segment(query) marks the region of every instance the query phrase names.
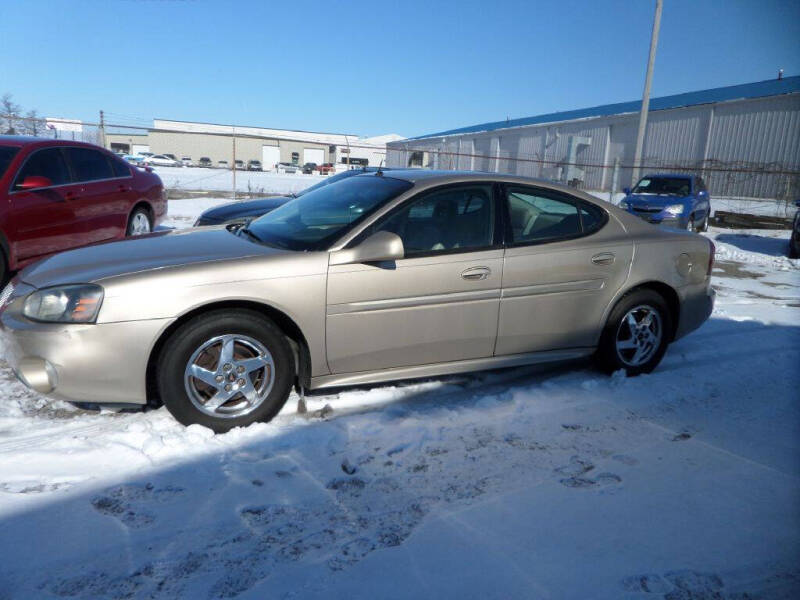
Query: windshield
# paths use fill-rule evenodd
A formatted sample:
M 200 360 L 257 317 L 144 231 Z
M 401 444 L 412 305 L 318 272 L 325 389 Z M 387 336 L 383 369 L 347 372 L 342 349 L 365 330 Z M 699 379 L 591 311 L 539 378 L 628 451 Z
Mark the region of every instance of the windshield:
M 690 182 L 688 178 L 672 177 L 647 177 L 640 180 L 636 187 L 634 188 L 633 193 L 644 194 L 654 194 L 684 196 L 690 195 Z
M 352 170 L 340 173 L 336 175 L 330 176 L 326 179 L 318 183 L 295 194 L 295 197 L 299 197 L 316 190 L 341 180 L 346 179 L 355 175 L 358 175 L 364 173 L 362 171 Z
M 351 177 L 317 189 L 292 200 L 249 224 L 249 230 L 264 243 L 287 249 L 300 251 L 325 249 L 348 230 L 382 205 L 412 187 L 411 182 L 385 177 L 370 176 L 366 177 Z
M 0 146 L 0 178 L 4 175 L 10 164 L 13 159 L 18 152 L 20 148 L 19 147 L 5 146 Z

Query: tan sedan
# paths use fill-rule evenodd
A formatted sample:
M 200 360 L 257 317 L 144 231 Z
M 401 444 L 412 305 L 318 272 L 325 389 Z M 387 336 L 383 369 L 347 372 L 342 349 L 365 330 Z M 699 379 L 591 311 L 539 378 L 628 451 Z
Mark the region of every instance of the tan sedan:
M 671 342 L 698 327 L 711 313 L 714 295 L 709 283 L 714 245 L 697 234 L 661 229 L 579 191 L 542 181 L 497 174 L 396 170 L 356 176 L 301 196 L 241 229 L 202 228 L 153 235 L 69 251 L 40 262 L 22 271 L 0 295 L 0 319 L 8 359 L 20 379 L 36 391 L 72 401 L 126 404 L 163 403 L 182 424 L 199 423 L 219 431 L 272 418 L 282 408 L 292 388 L 315 389 L 539 363 L 551 363 L 595 355 L 603 369 L 637 374 L 654 370 Z

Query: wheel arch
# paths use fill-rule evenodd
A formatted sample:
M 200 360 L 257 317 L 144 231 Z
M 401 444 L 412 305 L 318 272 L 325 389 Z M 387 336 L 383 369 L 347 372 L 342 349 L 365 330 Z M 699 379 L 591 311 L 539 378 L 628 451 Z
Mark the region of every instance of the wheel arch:
M 680 316 L 680 298 L 676 290 L 670 285 L 660 281 L 654 280 L 650 280 L 637 283 L 621 292 L 608 307 L 604 316 L 603 323 L 604 328 L 609 317 L 614 309 L 626 296 L 637 291 L 645 289 L 653 291 L 659 294 L 665 301 L 670 312 L 670 316 L 672 325 L 669 335 L 668 341 L 673 341 L 677 329 Z
M 126 228 L 130 224 L 130 220 L 135 211 L 140 208 L 144 208 L 149 215 L 152 223 L 154 222 L 155 217 L 154 210 L 152 206 L 148 200 L 141 199 L 134 203 L 127 216 Z
M 268 304 L 253 301 L 241 300 L 229 300 L 216 302 L 197 307 L 182 315 L 167 327 L 160 335 L 151 349 L 146 368 L 146 384 L 147 404 L 152 406 L 159 405 L 158 395 L 156 383 L 156 368 L 160 354 L 167 341 L 178 328 L 191 319 L 208 312 L 223 309 L 242 309 L 254 311 L 274 322 L 289 341 L 295 356 L 296 365 L 296 384 L 308 388 L 311 375 L 311 361 L 308 343 L 305 336 L 300 328 L 292 318 L 280 310 Z

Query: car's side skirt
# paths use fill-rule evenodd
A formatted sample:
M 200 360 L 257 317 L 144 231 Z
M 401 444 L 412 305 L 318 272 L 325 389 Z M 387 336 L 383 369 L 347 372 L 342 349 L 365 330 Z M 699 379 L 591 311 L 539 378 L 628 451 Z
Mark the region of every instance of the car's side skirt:
M 526 365 L 552 363 L 573 360 L 590 356 L 596 349 L 592 348 L 575 348 L 510 355 L 413 366 L 352 373 L 326 375 L 310 378 L 310 390 L 342 386 L 368 384 L 407 379 L 428 377 Z

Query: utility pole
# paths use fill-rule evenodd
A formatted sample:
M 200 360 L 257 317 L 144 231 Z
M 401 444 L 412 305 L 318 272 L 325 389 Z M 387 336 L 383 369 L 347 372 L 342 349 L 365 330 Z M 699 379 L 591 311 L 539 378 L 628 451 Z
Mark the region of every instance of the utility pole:
M 100 133 L 99 137 L 100 145 L 105 148 L 106 147 L 105 128 L 104 115 L 104 111 L 100 109 L 99 114 L 100 118 L 99 133 Z
M 232 170 L 233 186 L 233 200 L 236 201 L 237 192 L 236 191 L 236 148 L 235 127 L 232 127 L 232 149 L 233 159 L 231 165 Z
M 639 179 L 645 133 L 647 124 L 649 106 L 649 102 L 653 68 L 656 54 L 662 9 L 662 0 L 656 0 L 656 4 L 646 76 L 639 121 L 636 146 L 634 158 L 633 171 L 631 186 L 633 186 Z

